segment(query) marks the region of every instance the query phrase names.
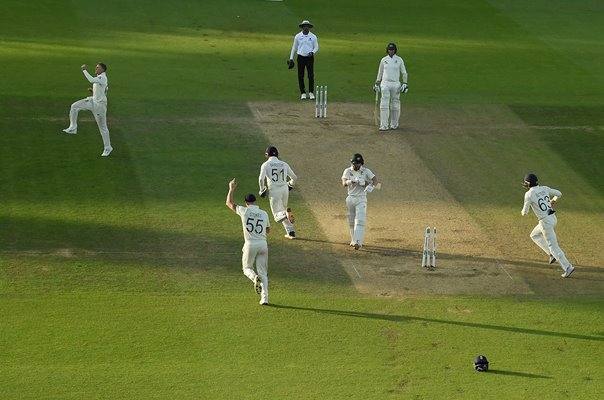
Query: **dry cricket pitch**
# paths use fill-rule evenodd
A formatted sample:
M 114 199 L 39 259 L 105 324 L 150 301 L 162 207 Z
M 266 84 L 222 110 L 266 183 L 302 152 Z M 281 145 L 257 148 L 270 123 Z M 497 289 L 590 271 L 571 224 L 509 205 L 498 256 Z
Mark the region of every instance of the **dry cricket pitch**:
M 364 294 L 391 297 L 422 294 L 557 295 L 603 292 L 604 284 L 601 280 L 561 279 L 555 268 L 540 260 L 536 250 L 534 260 L 514 259 L 498 250 L 507 246 L 489 246 L 489 236 L 450 194 L 416 154 L 406 140 L 406 135 L 416 135 L 429 130 L 439 129 L 445 117 L 429 109 L 419 108 L 410 113 L 415 116 L 413 122 L 405 121 L 398 130 L 379 133 L 374 123 L 372 104 L 330 103 L 330 116 L 325 119 L 314 119 L 314 103 L 305 102 L 291 103 L 256 102 L 248 104 L 260 130 L 300 177 L 297 189 L 310 208 L 330 246 L 334 262 L 343 266 L 357 289 Z M 359 252 L 350 249 L 345 203 L 346 189 L 339 183 L 343 170 L 348 167 L 351 154 L 361 152 L 368 166 L 378 177 L 383 189 L 369 195 L 365 245 Z M 433 272 L 421 268 L 421 254 L 426 224 L 438 225 L 438 266 Z M 525 237 L 508 239 L 510 248 L 527 248 L 531 245 L 527 231 Z M 304 242 L 304 228 L 299 226 L 300 239 L 297 244 Z M 481 121 L 465 121 L 470 125 L 480 126 Z M 592 272 L 602 278 L 598 270 Z

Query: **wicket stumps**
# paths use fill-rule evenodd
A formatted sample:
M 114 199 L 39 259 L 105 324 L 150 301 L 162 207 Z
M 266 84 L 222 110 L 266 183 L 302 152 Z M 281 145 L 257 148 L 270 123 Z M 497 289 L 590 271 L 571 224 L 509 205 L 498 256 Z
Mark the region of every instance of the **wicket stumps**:
M 429 268 L 436 268 L 436 252 L 437 232 L 436 225 L 434 225 L 431 236 L 431 230 L 429 224 L 426 228 L 423 250 L 422 263 L 422 267 Z
M 315 98 L 316 102 L 315 107 L 315 118 L 326 118 L 327 112 L 327 85 L 316 85 Z

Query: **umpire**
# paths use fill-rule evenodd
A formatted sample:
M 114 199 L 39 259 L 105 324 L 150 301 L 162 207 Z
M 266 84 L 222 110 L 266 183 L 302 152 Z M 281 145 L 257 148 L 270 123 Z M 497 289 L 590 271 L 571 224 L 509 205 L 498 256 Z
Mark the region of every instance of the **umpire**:
M 295 35 L 292 48 L 288 62 L 288 65 L 291 70 L 294 66 L 294 62 L 293 60 L 294 54 L 297 54 L 298 70 L 298 80 L 302 100 L 307 99 L 307 96 L 304 81 L 304 69 L 306 68 L 308 72 L 309 89 L 308 94 L 308 98 L 312 100 L 316 97 L 313 95 L 314 83 L 314 55 L 318 50 L 318 38 L 309 30 L 314 27 L 308 20 L 303 20 L 299 25 L 301 31 Z

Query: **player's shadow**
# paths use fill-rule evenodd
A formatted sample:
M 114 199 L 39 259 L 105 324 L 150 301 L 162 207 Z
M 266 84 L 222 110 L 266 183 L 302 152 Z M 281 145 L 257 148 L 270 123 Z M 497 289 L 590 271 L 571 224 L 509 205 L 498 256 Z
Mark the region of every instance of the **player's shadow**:
M 553 379 L 552 377 L 544 375 L 534 374 L 521 372 L 500 370 L 490 369 L 486 372 L 488 373 L 502 375 L 520 377 L 528 378 L 549 379 Z
M 416 255 L 421 253 L 414 249 L 409 249 L 386 247 L 374 246 L 372 245 L 370 246 L 364 245 L 359 252 L 351 252 L 351 254 L 371 253 L 375 253 L 386 256 L 407 256 Z M 297 238 L 298 241 L 306 241 L 311 242 L 328 244 L 334 246 L 348 249 L 352 249 L 349 243 L 337 242 L 327 240 L 306 238 Z
M 429 323 L 434 323 L 473 328 L 519 333 L 526 334 L 556 337 L 604 342 L 604 336 L 594 336 L 542 330 L 508 326 L 504 326 L 480 323 L 428 318 L 412 316 L 396 315 L 380 314 L 352 311 L 313 308 L 274 304 L 270 304 L 270 307 L 274 308 L 294 310 L 305 311 L 349 317 L 373 319 L 397 322 L 406 322 L 417 321 Z M 506 374 L 506 371 L 501 372 Z

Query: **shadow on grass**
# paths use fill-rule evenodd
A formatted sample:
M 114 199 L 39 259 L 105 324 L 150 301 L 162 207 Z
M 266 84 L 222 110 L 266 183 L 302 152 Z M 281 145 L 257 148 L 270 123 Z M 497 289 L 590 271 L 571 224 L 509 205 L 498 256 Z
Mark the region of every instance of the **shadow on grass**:
M 519 377 L 528 378 L 551 379 L 553 379 L 552 377 L 543 375 L 511 371 L 499 370 L 489 369 L 487 373 L 502 375 Z
M 313 308 L 274 304 L 269 306 L 273 308 L 316 312 L 318 313 L 349 317 L 373 319 L 396 322 L 408 322 L 417 321 L 431 323 L 435 323 L 472 328 L 484 329 L 526 334 L 535 335 L 556 337 L 604 342 L 604 336 L 593 336 L 533 329 L 486 324 L 470 322 L 455 321 L 420 317 L 396 315 L 379 314 L 353 311 L 337 310 Z

